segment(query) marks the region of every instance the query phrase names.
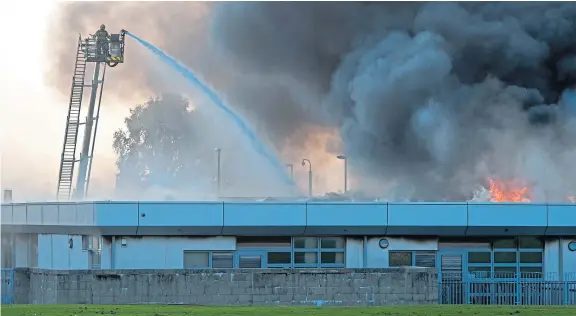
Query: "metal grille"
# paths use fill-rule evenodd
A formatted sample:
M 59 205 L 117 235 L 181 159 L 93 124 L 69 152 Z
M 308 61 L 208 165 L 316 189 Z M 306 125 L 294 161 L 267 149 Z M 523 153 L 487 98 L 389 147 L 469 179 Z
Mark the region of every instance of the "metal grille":
M 492 305 L 576 305 L 576 275 L 572 274 L 566 274 L 563 278 L 567 281 L 548 281 L 551 280 L 559 280 L 558 275 L 535 273 L 527 278 L 525 273 L 521 276 L 515 273 L 511 273 L 506 278 L 500 279 L 489 278 L 473 279 L 464 280 L 455 278 L 446 278 L 442 277 L 439 288 L 441 292 L 439 296 L 441 304 L 469 304 Z
M 432 251 L 416 251 L 415 254 L 415 266 L 420 267 L 435 267 L 436 265 L 436 252 Z
M 443 275 L 445 274 L 456 273 L 461 274 L 462 270 L 462 255 L 458 254 L 445 254 L 441 256 L 441 270 Z
M 212 255 L 212 268 L 233 268 L 233 253 L 231 252 L 213 252 Z
M 258 255 L 241 255 L 243 256 L 239 256 L 239 268 L 261 268 L 261 265 L 262 257 Z

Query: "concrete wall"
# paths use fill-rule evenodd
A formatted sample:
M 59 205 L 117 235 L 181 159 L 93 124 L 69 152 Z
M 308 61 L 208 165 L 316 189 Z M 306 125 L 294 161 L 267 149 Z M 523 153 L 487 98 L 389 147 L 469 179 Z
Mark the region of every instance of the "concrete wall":
M 438 302 L 438 286 L 436 270 L 432 268 L 396 268 L 392 269 L 236 269 L 228 270 L 67 270 L 15 269 L 15 304 L 105 304 L 162 303 L 212 305 L 315 305 L 319 302 L 328 305 L 390 305 L 413 304 L 434 304 Z

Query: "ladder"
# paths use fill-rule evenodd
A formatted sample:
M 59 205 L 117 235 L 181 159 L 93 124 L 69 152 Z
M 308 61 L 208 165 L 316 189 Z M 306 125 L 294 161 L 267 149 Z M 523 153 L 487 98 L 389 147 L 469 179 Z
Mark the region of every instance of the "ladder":
M 79 37 L 73 78 L 66 126 L 65 132 L 59 172 L 57 194 L 57 200 L 69 200 L 71 193 L 73 180 L 74 166 L 77 161 L 76 156 L 76 148 L 80 122 L 80 113 L 84 89 L 84 81 L 86 70 L 86 63 L 81 36 Z

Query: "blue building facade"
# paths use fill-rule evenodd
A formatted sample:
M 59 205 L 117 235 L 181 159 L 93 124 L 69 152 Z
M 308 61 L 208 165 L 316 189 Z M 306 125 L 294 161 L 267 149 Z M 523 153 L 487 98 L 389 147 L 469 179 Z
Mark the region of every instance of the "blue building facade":
M 407 266 L 437 267 L 444 276 L 456 273 L 475 278 L 494 278 L 500 275 L 514 275 L 521 278 L 542 278 L 562 280 L 576 274 L 576 204 L 466 203 L 307 202 L 139 202 L 102 201 L 98 202 L 14 204 L 2 204 L 2 267 L 32 267 L 62 269 L 167 269 L 190 268 L 283 268 L 287 267 L 368 268 Z
M 407 203 L 361 202 L 159 202 L 94 201 L 96 202 L 5 204 L 1 208 L 2 242 L 2 268 L 31 267 L 50 269 L 155 269 L 258 268 L 380 268 L 406 266 L 437 267 L 441 303 L 522 304 L 576 304 L 576 204 L 492 203 Z

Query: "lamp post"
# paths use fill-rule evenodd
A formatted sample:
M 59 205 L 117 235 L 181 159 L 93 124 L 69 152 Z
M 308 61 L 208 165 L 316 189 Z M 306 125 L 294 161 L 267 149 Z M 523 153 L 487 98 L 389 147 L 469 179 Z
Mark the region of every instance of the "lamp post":
M 302 159 L 302 163 L 301 161 L 302 166 L 306 166 L 306 164 L 307 162 L 309 167 L 308 176 L 308 193 L 309 197 L 312 197 L 312 176 L 313 178 L 312 171 L 312 165 L 309 159 Z
M 293 164 L 285 164 L 287 165 L 284 165 L 290 169 L 290 175 L 292 182 L 294 179 L 294 168 Z
M 221 148 L 215 148 L 215 152 L 217 153 L 217 192 L 219 198 L 221 194 Z
M 343 155 L 338 155 L 337 158 L 341 160 L 344 160 L 344 194 L 347 194 L 347 157 Z

